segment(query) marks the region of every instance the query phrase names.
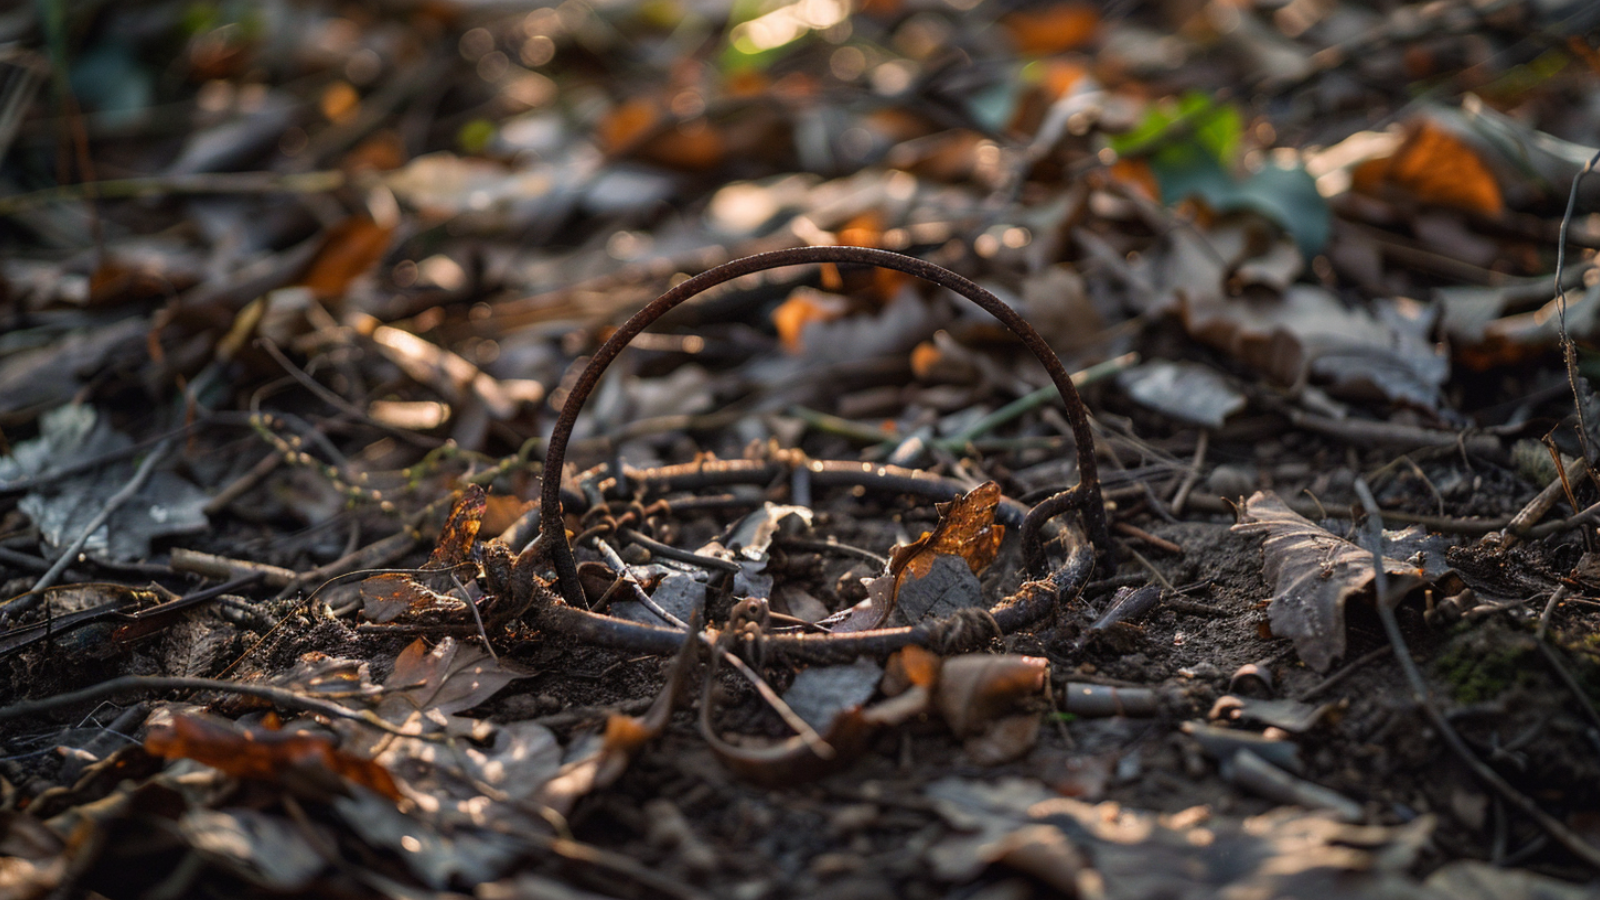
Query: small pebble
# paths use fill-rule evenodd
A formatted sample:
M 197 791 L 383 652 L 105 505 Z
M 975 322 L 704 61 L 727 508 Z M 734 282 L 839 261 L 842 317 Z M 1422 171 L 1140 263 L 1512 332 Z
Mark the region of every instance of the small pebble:
M 1248 496 L 1256 491 L 1257 476 L 1253 467 L 1228 464 L 1216 466 L 1207 479 L 1207 487 L 1211 493 L 1230 499 Z

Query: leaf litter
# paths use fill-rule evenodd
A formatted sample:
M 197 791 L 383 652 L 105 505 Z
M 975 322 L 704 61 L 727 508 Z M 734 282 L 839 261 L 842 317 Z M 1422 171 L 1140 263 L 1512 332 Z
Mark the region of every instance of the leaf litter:
M 362 10 L 170 4 L 23 12 L 0 70 L 0 468 L 7 719 L 0 773 L 0 893 L 659 896 L 1317 894 L 1526 896 L 1587 889 L 1594 875 L 1521 804 L 1500 805 L 1441 760 L 1359 606 L 1375 597 L 1369 550 L 1338 535 L 1364 481 L 1393 525 L 1421 521 L 1382 550 L 1406 637 L 1467 743 L 1568 831 L 1592 830 L 1592 609 L 1583 593 L 1593 487 L 1568 440 L 1574 390 L 1550 350 L 1570 333 L 1579 381 L 1593 372 L 1593 177 L 1595 47 L 1582 4 L 1223 4 L 1126 9 L 1079 4 L 771 3 L 728 11 L 638 5 Z M 1045 593 L 1018 564 L 1022 509 L 1079 478 L 1069 424 L 997 321 L 899 273 L 830 266 L 755 273 L 636 338 L 585 410 L 561 491 L 590 600 L 654 642 L 640 653 L 555 626 L 537 542 L 541 443 L 588 354 L 665 285 L 749 253 L 832 243 L 902 250 L 969 276 L 1033 323 L 1084 383 L 1117 548 L 1027 628 L 991 627 Z M 834 660 L 786 656 L 821 624 L 849 641 L 909 628 L 943 641 Z M 951 509 L 877 484 L 909 473 L 946 478 Z M 1035 538 L 1055 565 L 1075 540 L 1054 522 Z M 1550 289 L 1558 230 L 1568 239 L 1564 302 Z M 1226 675 L 1247 663 L 1266 674 L 1244 697 Z M 190 596 L 205 598 L 152 622 L 141 611 Z M 207 593 L 204 577 L 272 579 Z M 1220 503 L 1255 491 L 1235 528 Z

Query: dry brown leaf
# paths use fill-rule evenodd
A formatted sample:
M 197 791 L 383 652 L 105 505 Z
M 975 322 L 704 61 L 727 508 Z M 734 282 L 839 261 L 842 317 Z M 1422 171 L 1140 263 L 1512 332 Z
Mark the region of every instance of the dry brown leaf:
M 455 500 L 437 541 L 435 548 L 422 568 L 442 568 L 457 565 L 470 559 L 473 545 L 480 528 L 487 503 L 487 489 L 479 484 L 467 484 Z
M 175 714 L 170 726 L 152 728 L 145 741 L 146 752 L 168 759 L 190 758 L 237 778 L 276 783 L 303 783 L 306 775 L 320 769 L 397 801 L 401 795 L 388 771 L 375 762 L 339 751 L 329 739 L 314 734 L 247 729 L 221 719 Z
M 931 690 L 937 681 L 942 661 L 939 656 L 919 646 L 909 645 L 891 656 L 885 668 L 885 673 L 881 688 L 886 696 L 898 696 L 914 686 Z
M 1374 579 L 1372 552 L 1328 532 L 1291 510 L 1275 493 L 1258 491 L 1246 501 L 1234 532 L 1266 535 L 1262 548 L 1265 576 L 1275 592 L 1267 610 L 1273 636 L 1290 638 L 1302 660 L 1319 672 L 1326 672 L 1345 651 L 1344 607 L 1349 598 L 1367 591 Z M 1394 599 L 1426 581 L 1420 569 L 1386 556 L 1383 561 Z
M 846 315 L 851 308 L 847 298 L 803 287 L 796 290 L 781 304 L 772 311 L 771 318 L 785 349 L 792 353 L 799 353 L 805 349 L 803 334 L 807 325 L 813 322 L 825 322 L 834 321 Z
M 993 521 L 1001 494 L 997 483 L 987 482 L 949 502 L 938 506 L 941 518 L 932 531 L 926 532 L 917 540 L 894 548 L 886 572 L 867 583 L 868 599 L 852 608 L 841 621 L 831 623 L 833 632 L 853 632 L 879 628 L 894 613 L 902 590 L 931 576 L 937 581 L 936 562 L 942 555 L 961 558 L 975 577 L 997 556 L 1006 528 Z M 938 597 L 951 589 L 961 594 L 960 586 L 930 583 L 922 613 L 939 606 Z M 967 605 L 960 596 L 949 596 L 943 605 Z M 976 597 L 975 583 L 970 593 Z
M 1094 38 L 1099 24 L 1099 13 L 1090 5 L 1072 2 L 1054 4 L 1043 8 L 1018 11 L 1001 18 L 1001 24 L 1011 36 L 1018 50 L 1025 55 L 1042 55 L 1066 51 L 1082 46 Z
M 400 653 L 384 686 L 392 691 L 378 708 L 378 715 L 392 722 L 404 722 L 415 710 L 437 711 L 445 715 L 454 715 L 485 702 L 519 675 L 504 669 L 477 645 L 461 645 L 449 636 L 430 649 L 423 639 L 416 639 Z
M 1381 195 L 1389 191 L 1399 192 L 1421 202 L 1491 216 L 1498 216 L 1505 207 L 1499 184 L 1492 172 L 1471 147 L 1445 129 L 1426 121 L 1411 124 L 1409 136 L 1393 156 L 1371 160 L 1358 166 L 1352 174 L 1353 189 L 1372 195 Z
M 993 766 L 1020 759 L 1036 746 L 1041 726 L 1041 718 L 1038 714 L 1025 713 L 1018 715 L 1005 716 L 992 721 L 981 731 L 964 742 L 963 748 L 968 758 L 978 765 Z
M 996 482 L 987 482 L 940 507 L 941 517 L 933 531 L 925 533 L 918 540 L 895 549 L 890 566 L 890 572 L 904 573 L 913 578 L 924 577 L 931 568 L 934 557 L 941 554 L 961 556 L 975 574 L 980 574 L 997 556 L 1006 528 L 993 520 L 1002 493 Z
M 619 105 L 603 118 L 597 128 L 597 136 L 603 149 L 612 154 L 632 154 L 672 168 L 694 171 L 710 170 L 721 163 L 727 152 L 727 143 L 723 135 L 703 117 L 680 123 L 667 123 L 667 112 L 659 102 L 645 98 L 635 98 Z
M 311 262 L 301 282 L 318 297 L 331 298 L 343 295 L 351 282 L 371 269 L 382 257 L 389 245 L 393 227 L 379 225 L 365 215 L 355 215 L 348 218 L 329 229 L 318 252 Z
M 1042 691 L 1048 672 L 1048 662 L 1045 658 L 1008 654 L 995 655 L 969 654 L 943 660 L 933 703 L 956 734 L 965 736 L 981 731 L 991 720 L 1012 710 L 1017 701 Z
M 365 619 L 379 623 L 389 622 L 408 612 L 434 608 L 459 608 L 464 601 L 421 584 L 416 575 L 400 573 L 383 573 L 363 580 L 359 588 Z M 487 504 L 487 491 L 482 485 L 469 484 L 456 499 L 438 538 L 435 548 L 421 568 L 425 570 L 444 570 L 469 561 Z

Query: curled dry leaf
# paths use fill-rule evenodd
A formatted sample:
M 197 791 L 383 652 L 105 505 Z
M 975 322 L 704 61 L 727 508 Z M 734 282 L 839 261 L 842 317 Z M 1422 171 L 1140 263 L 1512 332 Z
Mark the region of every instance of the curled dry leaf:
M 145 740 L 146 751 L 167 759 L 190 758 L 237 778 L 303 786 L 308 779 L 313 786 L 327 783 L 329 779 L 316 777 L 318 769 L 397 801 L 401 795 L 390 773 L 376 762 L 337 750 L 330 739 L 313 734 L 248 729 L 227 721 L 194 715 L 175 715 L 170 726 L 153 728 Z
M 1344 609 L 1348 598 L 1368 590 L 1374 578 L 1372 552 L 1326 531 L 1293 511 L 1273 492 L 1257 492 L 1247 500 L 1233 531 L 1266 535 L 1263 545 L 1264 574 L 1275 590 L 1267 612 L 1273 635 L 1291 638 L 1300 657 L 1317 671 L 1327 671 L 1345 651 Z M 1391 603 L 1425 581 L 1422 571 L 1413 565 L 1385 557 L 1383 567 L 1390 577 Z
M 994 655 L 972 654 L 946 659 L 942 665 L 934 700 L 936 707 L 955 733 L 966 736 L 982 730 L 989 721 L 1012 710 L 1017 701 L 1042 691 L 1048 672 L 1048 661 L 1043 658 L 1010 654 Z
M 955 608 L 982 602 L 969 578 L 964 585 L 948 567 L 937 565 L 941 556 L 950 556 L 962 559 L 973 577 L 982 572 L 997 557 L 1006 529 L 993 520 L 1002 493 L 996 482 L 987 482 L 939 507 L 940 518 L 934 529 L 913 542 L 895 547 L 884 574 L 868 582 L 869 598 L 851 609 L 832 629 L 836 632 L 853 632 L 881 627 L 896 607 L 902 592 L 924 581 L 926 586 L 919 588 L 916 609 L 905 611 L 912 620 L 928 614 L 947 614 Z
M 362 581 L 359 591 L 363 601 L 363 613 L 369 620 L 380 623 L 392 621 L 407 612 L 432 606 L 459 607 L 460 602 L 421 583 L 414 574 L 386 573 L 372 576 Z M 487 506 L 487 491 L 482 485 L 468 484 L 455 500 L 432 553 L 421 569 L 428 570 L 443 570 L 468 561 Z

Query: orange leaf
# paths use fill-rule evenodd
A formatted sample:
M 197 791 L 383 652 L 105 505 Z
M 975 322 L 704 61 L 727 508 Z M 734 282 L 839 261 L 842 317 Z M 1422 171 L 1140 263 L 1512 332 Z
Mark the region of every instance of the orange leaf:
M 649 99 L 635 98 L 618 106 L 603 118 L 597 129 L 597 138 L 602 148 L 609 154 L 632 154 L 673 168 L 701 171 L 716 167 L 726 155 L 726 142 L 722 134 L 703 117 L 676 125 L 664 124 L 666 113 L 661 105 Z
M 1048 97 L 1053 101 L 1067 95 L 1081 80 L 1087 73 L 1086 67 L 1077 61 L 1064 59 L 1045 61 L 1041 83 Z
M 468 484 L 455 501 L 446 522 L 441 531 L 436 547 L 423 568 L 440 568 L 453 566 L 466 561 L 470 558 L 473 544 L 479 532 L 487 502 L 487 491 L 482 485 Z
M 175 716 L 170 727 L 151 729 L 145 741 L 145 751 L 166 759 L 189 758 L 237 778 L 283 784 L 299 770 L 319 768 L 395 800 L 400 799 L 400 793 L 390 773 L 376 762 L 339 751 L 328 738 L 302 732 L 251 731 L 228 721 L 180 714 Z
M 1078 3 L 1060 3 L 1041 9 L 1014 12 L 1002 18 L 1001 24 L 1011 35 L 1019 51 L 1025 55 L 1035 56 L 1070 50 L 1084 45 L 1094 37 L 1099 23 L 1099 15 L 1093 7 Z
M 844 298 L 810 289 L 801 288 L 795 291 L 770 314 L 783 345 L 788 352 L 797 353 L 803 350 L 803 333 L 806 325 L 812 322 L 827 322 L 841 318 L 848 312 L 849 304 Z
M 480 533 L 485 531 L 493 535 L 502 533 L 532 508 L 538 501 L 524 500 L 512 494 L 499 494 L 488 497 Z
M 923 341 L 914 348 L 911 355 L 910 364 L 915 377 L 924 381 L 929 380 L 937 365 L 942 361 L 943 353 L 933 341 Z
M 931 567 L 933 558 L 938 555 L 956 555 L 964 559 L 975 575 L 990 564 L 998 553 L 1006 528 L 993 522 L 1001 495 L 999 486 L 993 482 L 986 482 L 941 507 L 941 519 L 932 532 L 925 533 L 919 540 L 894 550 L 890 571 L 906 572 L 913 577 L 923 577 Z
M 1495 217 L 1503 211 L 1504 203 L 1498 181 L 1473 149 L 1450 132 L 1425 121 L 1413 125 L 1410 135 L 1392 157 L 1368 161 L 1358 166 L 1352 175 L 1354 190 L 1376 195 L 1395 190 L 1422 202 Z
M 341 168 L 348 172 L 372 171 L 388 171 L 400 168 L 407 162 L 407 156 L 403 140 L 396 130 L 384 129 L 373 134 L 345 155 L 341 162 Z
M 910 687 L 932 688 L 939 676 L 941 665 L 941 657 L 917 645 L 910 645 L 891 656 L 886 666 L 883 682 L 884 694 L 892 696 L 897 695 Z
M 1116 160 L 1109 170 L 1109 174 L 1112 180 L 1130 187 L 1146 199 L 1159 203 L 1160 197 L 1159 184 L 1147 160 L 1143 158 L 1124 159 Z
M 380 226 L 364 215 L 357 215 L 348 218 L 329 229 L 321 247 L 311 262 L 301 283 L 312 290 L 315 295 L 322 298 L 342 296 L 352 281 L 372 268 L 382 257 L 388 248 L 393 229 L 386 226 Z
M 625 102 L 614 108 L 604 116 L 598 125 L 596 135 L 601 148 L 608 153 L 620 152 L 631 147 L 631 145 L 657 124 L 662 114 L 660 109 L 650 101 L 640 97 Z

